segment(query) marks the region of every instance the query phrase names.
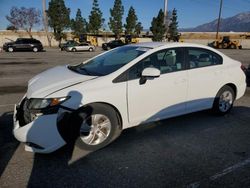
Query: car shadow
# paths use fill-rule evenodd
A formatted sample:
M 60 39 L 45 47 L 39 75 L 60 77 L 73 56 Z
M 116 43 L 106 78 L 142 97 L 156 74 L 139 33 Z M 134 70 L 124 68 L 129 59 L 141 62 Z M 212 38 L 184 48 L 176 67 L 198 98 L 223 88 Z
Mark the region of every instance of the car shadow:
M 160 186 L 161 187 L 182 187 L 193 181 L 194 179 L 207 173 L 211 173 L 219 166 L 210 166 L 217 161 L 221 166 L 221 160 L 216 154 L 216 152 L 226 152 L 219 155 L 225 155 L 225 160 L 228 156 L 237 157 L 246 157 L 249 153 L 243 156 L 236 156 L 230 151 L 224 151 L 221 147 L 228 147 L 226 137 L 238 127 L 246 128 L 246 122 L 250 122 L 250 108 L 246 107 L 235 107 L 230 114 L 223 116 L 216 116 L 207 111 L 203 111 L 161 121 L 146 124 L 136 127 L 124 130 L 121 136 L 109 146 L 94 152 L 82 151 L 75 147 L 67 146 L 51 154 L 45 155 L 39 154 L 35 154 L 32 172 L 29 180 L 28 187 L 46 187 L 48 186 L 59 187 L 150 187 Z M 201 167 L 208 165 L 207 172 L 205 173 Z M 243 144 L 236 141 L 235 148 L 232 146 L 237 152 L 236 144 Z M 211 159 L 212 162 L 208 163 L 207 159 Z
M 19 143 L 14 137 L 12 133 L 13 127 L 13 112 L 5 112 L 7 113 L 3 113 L 0 117 L 0 178 L 3 173 L 5 169 L 12 157 L 16 150 L 19 145 Z

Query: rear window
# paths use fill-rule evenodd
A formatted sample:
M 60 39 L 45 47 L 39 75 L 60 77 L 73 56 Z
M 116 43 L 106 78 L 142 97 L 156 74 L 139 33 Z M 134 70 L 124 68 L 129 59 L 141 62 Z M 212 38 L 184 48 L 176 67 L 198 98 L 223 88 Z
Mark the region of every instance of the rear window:
M 219 55 L 216 53 L 212 51 L 200 48 L 189 48 L 188 51 L 188 60 L 189 68 L 193 69 L 194 68 L 198 68 L 210 66 L 219 65 L 223 63 L 223 58 Z

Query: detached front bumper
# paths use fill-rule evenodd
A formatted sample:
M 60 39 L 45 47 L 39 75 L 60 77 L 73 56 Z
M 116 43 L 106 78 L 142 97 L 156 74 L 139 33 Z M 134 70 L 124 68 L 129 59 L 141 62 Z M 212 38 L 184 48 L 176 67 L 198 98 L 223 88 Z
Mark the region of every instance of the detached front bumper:
M 20 141 L 25 143 L 25 150 L 28 151 L 40 153 L 49 153 L 54 151 L 66 144 L 65 140 L 63 139 L 58 130 L 57 123 L 58 115 L 57 113 L 53 114 L 43 115 L 39 116 L 29 123 L 24 125 L 21 125 L 17 114 L 18 114 L 21 109 L 16 106 L 15 105 L 14 114 L 14 128 L 13 132 L 16 139 Z

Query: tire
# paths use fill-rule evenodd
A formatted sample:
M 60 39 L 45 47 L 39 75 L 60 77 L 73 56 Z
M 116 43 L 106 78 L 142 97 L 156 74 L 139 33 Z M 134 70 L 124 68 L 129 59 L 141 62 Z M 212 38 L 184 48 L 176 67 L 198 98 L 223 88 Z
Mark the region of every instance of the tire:
M 7 49 L 8 52 L 13 52 L 14 50 L 14 48 L 12 47 L 8 47 L 8 51 Z
M 214 112 L 219 115 L 224 115 L 230 112 L 233 106 L 233 105 L 235 98 L 235 93 L 233 89 L 230 86 L 226 85 L 220 89 L 215 98 L 213 106 L 213 112 Z
M 236 49 L 237 47 L 235 44 L 231 44 L 230 47 L 232 49 Z
M 32 51 L 33 49 L 33 52 L 38 52 L 38 48 L 37 47 L 33 47 Z
M 94 104 L 90 106 L 79 111 L 78 116 L 78 121 L 74 128 L 75 128 L 73 134 L 76 134 L 77 139 L 76 140 L 75 145 L 80 148 L 84 150 L 93 151 L 97 150 L 106 146 L 116 139 L 120 134 L 122 130 L 120 120 L 115 110 L 111 107 L 107 105 L 101 104 Z
M 228 44 L 227 43 L 223 43 L 223 49 L 225 49 L 229 48 Z
M 223 45 L 221 44 L 219 44 L 218 47 L 218 49 L 223 49 Z
M 93 52 L 95 50 L 93 48 L 89 48 L 89 52 Z
M 73 48 L 72 51 L 75 52 L 77 51 L 76 48 Z

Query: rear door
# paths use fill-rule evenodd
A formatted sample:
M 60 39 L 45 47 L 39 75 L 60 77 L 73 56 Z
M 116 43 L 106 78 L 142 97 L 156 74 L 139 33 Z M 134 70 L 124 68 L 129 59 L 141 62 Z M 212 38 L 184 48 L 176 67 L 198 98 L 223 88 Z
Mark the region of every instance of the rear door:
M 133 124 L 140 124 L 140 123 L 153 121 L 182 114 L 185 113 L 185 103 L 187 95 L 187 71 L 185 70 L 185 66 L 183 52 L 183 48 L 174 48 L 172 49 L 168 49 L 157 52 L 149 56 L 132 67 L 129 71 L 129 79 L 127 83 L 127 90 L 129 122 Z M 157 68 L 161 71 L 161 75 L 157 78 L 149 79 L 143 84 L 140 83 L 141 76 L 142 70 L 147 67 L 153 67 Z
M 192 112 L 205 109 L 211 108 L 213 104 L 214 99 L 217 93 L 223 84 L 223 64 L 222 66 L 223 61 L 222 57 L 214 52 L 206 49 L 200 48 L 186 48 L 187 58 L 187 63 L 189 67 L 188 74 L 189 81 L 188 85 L 187 108 L 188 112 Z

